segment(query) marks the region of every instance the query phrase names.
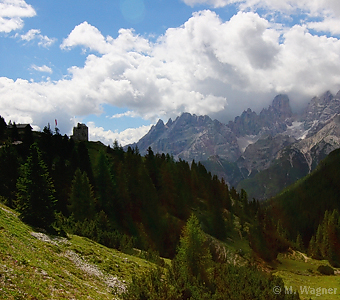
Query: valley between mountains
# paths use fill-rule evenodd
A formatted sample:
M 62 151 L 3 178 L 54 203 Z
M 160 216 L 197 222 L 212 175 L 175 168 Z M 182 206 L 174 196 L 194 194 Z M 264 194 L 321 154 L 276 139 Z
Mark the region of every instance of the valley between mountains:
M 340 92 L 334 95 L 326 91 L 322 96 L 312 98 L 303 111 L 297 114 L 293 114 L 287 95 L 279 95 L 274 98 L 271 105 L 263 110 L 258 114 L 249 108 L 228 124 L 224 124 L 207 116 L 198 116 L 185 113 L 173 120 L 169 119 L 165 125 L 161 119 L 151 128 L 149 132 L 131 147 L 137 146 L 142 154 L 145 154 L 150 146 L 155 153 L 169 153 L 176 159 L 181 159 L 191 162 L 192 160 L 199 161 L 212 173 L 224 178 L 229 185 L 246 190 L 250 198 L 261 199 L 270 198 L 287 186 L 308 174 L 332 151 L 340 147 Z
M 12 123 L 10 127 L 0 117 L 0 299 L 112 299 L 131 300 L 154 299 L 173 300 L 192 299 L 196 300 L 253 299 L 279 300 L 316 299 L 340 300 L 340 92 L 335 96 L 328 92 L 320 97 L 314 97 L 302 114 L 292 114 L 287 95 L 277 95 L 269 107 L 257 114 L 249 109 L 231 123 L 223 124 L 206 116 L 198 116 L 185 113 L 165 124 L 160 120 L 139 142 L 124 149 L 118 142 L 107 146 L 99 142 L 80 141 L 61 134 L 47 126 L 41 132 L 33 131 L 30 126 L 20 126 L 20 132 Z

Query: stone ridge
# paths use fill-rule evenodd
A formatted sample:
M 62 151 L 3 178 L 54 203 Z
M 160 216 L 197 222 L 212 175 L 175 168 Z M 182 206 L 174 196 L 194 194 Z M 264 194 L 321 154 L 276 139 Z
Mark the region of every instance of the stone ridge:
M 236 117 L 234 121 L 230 121 L 228 125 L 236 135 L 238 137 L 248 135 L 269 134 L 274 135 L 282 132 L 287 129 L 287 125 L 291 125 L 291 121 L 288 119 L 292 117 L 292 111 L 289 103 L 289 99 L 287 95 L 277 95 L 272 102 L 272 104 L 266 109 L 265 107 L 258 115 L 253 111 L 249 108 L 241 114 L 241 116 Z
M 213 120 L 208 116 L 200 116 L 184 113 L 174 120 L 170 119 L 166 124 L 160 119 L 140 141 L 132 146 L 137 145 L 142 155 L 146 154 L 148 147 L 152 148 L 155 153 L 170 153 L 176 160 L 180 158 L 190 162 L 194 159 L 198 161 L 210 161 L 210 166 L 214 165 L 219 171 L 219 176 L 224 177 L 226 181 L 234 184 L 255 174 L 269 168 L 280 159 L 290 159 L 289 165 L 295 168 L 294 162 L 299 161 L 298 167 L 307 165 L 310 172 L 317 163 L 331 151 L 340 147 L 340 130 L 338 130 L 336 114 L 340 114 L 340 90 L 334 97 L 329 91 L 318 97 L 314 97 L 310 102 L 303 113 L 299 115 L 293 115 L 289 102 L 288 96 L 283 94 L 276 96 L 269 107 L 264 109 L 258 114 L 249 108 L 226 125 L 217 120 Z M 322 133 L 329 127 L 333 129 L 331 134 Z M 224 174 L 220 167 L 224 164 L 228 170 Z M 306 172 L 299 170 L 293 174 L 301 174 Z M 208 170 L 214 173 L 214 168 Z M 325 128 L 329 122 L 333 123 Z M 324 131 L 320 130 L 325 127 Z
M 137 144 L 139 149 L 142 154 L 146 153 L 147 148 L 150 146 L 155 153 L 169 153 L 173 155 L 175 159 L 182 159 L 190 161 L 194 159 L 197 160 L 205 160 L 214 155 L 218 155 L 228 160 L 235 161 L 241 153 L 238 146 L 236 137 L 228 126 L 216 120 L 213 121 L 210 117 L 193 115 L 189 113 L 184 113 L 175 119 L 175 121 L 170 120 L 164 125 L 163 121 L 158 121 L 158 123 L 150 129 L 149 133 L 142 138 Z

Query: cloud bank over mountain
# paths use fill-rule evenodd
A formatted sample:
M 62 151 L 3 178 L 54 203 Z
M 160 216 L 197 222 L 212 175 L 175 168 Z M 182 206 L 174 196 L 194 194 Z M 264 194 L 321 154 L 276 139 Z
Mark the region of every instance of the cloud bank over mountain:
M 53 81 L 32 82 L 22 79 L 0 78 L 0 109 L 6 119 L 10 118 L 20 122 L 29 122 L 41 127 L 45 119 L 41 115 L 61 115 L 71 127 L 72 117 L 103 113 L 103 104 L 119 107 L 125 107 L 135 115 L 154 123 L 159 117 L 165 120 L 185 112 L 201 115 L 206 114 L 224 121 L 234 117 L 248 107 L 257 110 L 268 105 L 275 94 L 288 93 L 293 106 L 298 107 L 313 96 L 328 90 L 335 92 L 340 89 L 340 42 L 337 36 L 340 32 L 339 18 L 340 6 L 339 1 L 286 1 L 184 0 L 186 4 L 191 6 L 207 4 L 214 8 L 237 4 L 240 11 L 228 20 L 222 20 L 217 13 L 211 10 L 196 11 L 182 26 L 167 29 L 164 34 L 156 38 L 136 34 L 133 29 L 120 29 L 117 37 L 104 36 L 99 29 L 85 21 L 77 25 L 61 43 L 59 48 L 64 52 L 79 48 L 86 57 L 84 66 L 71 66 L 63 78 Z M 33 17 L 36 11 L 24 1 L 5 1 L 1 4 L 6 6 L 7 16 L 20 23 L 23 17 Z M 298 11 L 301 17 L 300 23 L 290 26 L 277 19 L 288 18 Z M 0 30 L 5 31 L 17 27 L 0 23 Z M 44 65 L 36 70 L 52 73 L 52 69 Z M 42 37 L 41 32 L 30 32 Z M 15 13 L 10 10 L 17 4 Z M 319 30 L 328 34 L 318 34 Z M 141 133 L 140 127 L 136 132 Z

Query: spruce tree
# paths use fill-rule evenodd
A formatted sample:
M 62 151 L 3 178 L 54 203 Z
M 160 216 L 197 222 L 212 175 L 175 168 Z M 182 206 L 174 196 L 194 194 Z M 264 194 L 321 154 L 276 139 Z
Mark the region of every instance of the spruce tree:
M 116 199 L 114 182 L 110 172 L 109 166 L 109 162 L 104 152 L 101 151 L 99 154 L 96 166 L 95 178 L 96 184 L 96 193 L 98 201 L 97 206 L 97 211 L 103 210 L 107 215 L 112 216 L 114 215 L 114 211 L 115 207 L 114 202 Z
M 313 257 L 315 256 L 316 248 L 316 240 L 314 235 L 313 235 L 309 243 L 308 252 L 307 251 L 308 255 L 308 256 Z
M 176 258 L 176 262 L 178 262 L 180 271 L 182 276 L 186 277 L 190 281 L 195 278 L 203 282 L 207 282 L 208 278 L 208 270 L 211 265 L 212 261 L 212 257 L 208 246 L 206 243 L 206 238 L 204 233 L 200 227 L 199 221 L 196 216 L 192 214 L 188 220 L 183 230 Z
M 304 251 L 304 247 L 302 238 L 300 233 L 298 233 L 296 240 L 296 246 L 298 250 L 303 252 Z
M 324 227 L 322 223 L 320 224 L 319 224 L 316 235 L 315 244 L 314 257 L 317 259 L 321 259 L 323 255 L 322 256 L 323 240 L 323 227 Z
M 85 142 L 80 142 L 78 145 L 77 149 L 78 159 L 78 166 L 82 172 L 86 172 L 88 178 L 91 185 L 94 185 L 95 183 L 93 172 L 88 150 Z
M 13 202 L 15 198 L 16 194 L 16 183 L 19 175 L 18 173 L 19 163 L 18 154 L 16 150 L 16 147 L 9 143 L 7 143 L 0 148 L 0 195 L 6 199 L 6 205 L 13 208 Z
M 6 133 L 7 125 L 4 118 L 1 115 L 0 117 L 0 141 L 3 141 L 5 138 Z
M 93 190 L 86 172 L 82 173 L 80 169 L 77 169 L 75 173 L 74 178 L 72 182 L 71 194 L 69 200 L 70 204 L 68 207 L 70 212 L 73 216 L 76 221 L 83 221 L 86 219 L 90 220 L 94 217 L 95 211 L 95 202 Z
M 20 213 L 20 218 L 25 222 L 31 225 L 49 230 L 53 230 L 51 226 L 55 219 L 54 211 L 56 200 L 54 195 L 55 193 L 54 185 L 50 177 L 46 166 L 44 162 L 40 150 L 35 142 L 30 148 L 30 154 L 26 162 L 21 169 L 21 174 L 17 181 L 17 188 L 18 192 L 17 197 L 17 209 Z
M 327 233 L 327 249 L 326 257 L 325 257 L 330 263 L 332 265 L 335 267 L 339 267 L 340 265 L 340 224 L 338 223 L 339 219 L 339 214 L 337 210 L 335 210 L 331 213 L 329 213 Z

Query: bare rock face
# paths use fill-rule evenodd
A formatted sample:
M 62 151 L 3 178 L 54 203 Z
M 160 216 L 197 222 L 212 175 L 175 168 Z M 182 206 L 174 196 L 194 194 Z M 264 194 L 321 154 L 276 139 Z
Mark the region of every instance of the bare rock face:
M 287 125 L 291 124 L 292 111 L 289 103 L 289 99 L 287 95 L 279 95 L 274 98 L 271 106 L 267 109 L 263 109 L 260 113 L 259 117 L 261 124 L 262 131 L 267 132 L 265 133 L 273 135 L 284 132 L 287 128 Z
M 253 184 L 262 188 L 256 189 L 265 191 L 269 182 L 261 182 L 262 178 L 277 178 L 277 184 L 283 187 L 308 174 L 327 155 L 332 151 L 340 147 L 340 91 L 334 96 L 329 91 L 318 97 L 314 97 L 301 115 L 293 115 L 287 95 L 279 95 L 274 98 L 271 105 L 263 110 L 258 114 L 249 108 L 226 125 L 207 116 L 198 116 L 184 113 L 173 121 L 171 119 L 165 124 L 161 120 L 136 144 L 143 155 L 150 146 L 155 153 L 169 153 L 176 159 L 180 158 L 189 161 L 195 160 L 203 162 L 209 171 L 222 177 L 230 184 L 235 186 L 243 180 L 255 176 L 261 179 L 254 178 Z M 260 195 L 254 195 L 254 197 L 262 198 L 269 193 Z M 266 171 L 266 175 L 261 177 L 256 175 Z
M 232 122 L 230 121 L 228 125 L 236 135 L 238 137 L 249 135 L 262 135 L 271 134 L 271 135 L 283 132 L 287 129 L 287 124 L 291 124 L 292 111 L 289 103 L 289 99 L 287 95 L 277 95 L 274 99 L 271 105 L 267 108 L 262 110 L 259 115 L 258 115 L 249 108 L 245 111 Z
M 328 121 L 337 114 L 340 114 L 340 91 L 334 96 L 328 91 L 319 97 L 315 97 L 311 100 L 306 109 L 302 117 L 304 124 L 304 128 L 309 131 L 307 136 L 311 136 L 321 129 L 325 124 Z
M 198 116 L 187 113 L 183 113 L 180 117 L 177 117 L 175 121 L 169 120 L 166 125 L 160 120 L 157 125 L 152 127 L 148 134 L 141 139 L 137 144 L 141 154 L 145 153 L 149 145 L 155 153 L 168 153 L 173 155 L 175 159 L 183 159 L 189 161 L 195 159 L 196 161 L 208 159 L 210 156 L 217 155 L 231 161 L 235 161 L 241 153 L 238 146 L 236 137 L 230 129 L 230 128 L 216 120 L 213 120 L 207 116 Z
M 238 138 L 246 135 L 257 135 L 260 131 L 262 127 L 260 123 L 259 122 L 259 116 L 253 111 L 249 108 L 240 115 L 242 116 L 237 116 L 234 121 L 230 121 L 228 125 Z
M 287 95 L 279 95 L 274 98 L 271 108 L 273 112 L 273 115 L 279 119 L 279 120 L 284 121 L 288 118 L 292 117 L 292 113 L 291 108 L 289 103 L 289 99 Z
M 321 129 L 312 135 L 301 140 L 292 145 L 292 147 L 303 153 L 307 162 L 309 166 L 309 171 L 313 170 L 321 160 L 325 158 L 329 153 L 338 148 L 340 148 L 340 114 L 335 114 L 331 119 L 327 121 Z
M 239 167 L 246 169 L 249 173 L 253 172 L 258 172 L 268 168 L 277 155 L 280 150 L 290 145 L 296 141 L 295 138 L 283 135 L 279 135 L 273 136 L 269 135 L 267 137 L 260 139 L 256 142 L 248 146 L 245 151 L 242 155 L 238 162 Z

